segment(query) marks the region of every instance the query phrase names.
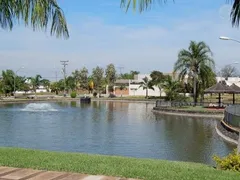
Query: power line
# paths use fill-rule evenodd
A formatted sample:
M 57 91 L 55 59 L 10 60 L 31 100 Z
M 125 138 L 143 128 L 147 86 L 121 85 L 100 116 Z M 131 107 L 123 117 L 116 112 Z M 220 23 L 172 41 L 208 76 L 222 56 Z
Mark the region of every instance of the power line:
M 116 68 L 118 68 L 121 76 L 122 73 L 122 69 L 124 69 L 124 67 L 120 66 Z
M 68 61 L 59 61 L 62 63 L 63 67 L 63 68 L 62 71 L 63 69 L 64 79 L 64 96 L 66 96 L 66 66 L 69 64 L 66 64 L 70 61 L 66 60 Z

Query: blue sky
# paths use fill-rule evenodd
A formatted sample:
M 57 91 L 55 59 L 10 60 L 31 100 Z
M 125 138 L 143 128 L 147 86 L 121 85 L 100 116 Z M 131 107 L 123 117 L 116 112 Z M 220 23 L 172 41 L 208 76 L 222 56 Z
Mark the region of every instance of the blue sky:
M 178 53 L 180 49 L 188 47 L 190 40 L 201 41 L 205 41 L 212 49 L 216 63 L 219 68 L 232 62 L 239 61 L 239 44 L 229 41 L 222 41 L 217 38 L 222 35 L 229 36 L 233 38 L 240 39 L 240 31 L 236 28 L 232 28 L 229 19 L 229 11 L 230 5 L 225 4 L 225 0 L 205 0 L 201 1 L 193 0 L 176 0 L 175 4 L 170 1 L 165 5 L 160 6 L 156 5 L 149 11 L 140 14 L 131 10 L 127 13 L 122 9 L 120 9 L 120 0 L 90 0 L 86 1 L 74 0 L 59 0 L 58 2 L 64 11 L 66 16 L 70 32 L 70 39 L 66 40 L 51 37 L 49 33 L 40 31 L 34 32 L 29 28 L 22 26 L 15 26 L 12 32 L 0 30 L 0 37 L 1 41 L 0 46 L 0 70 L 5 69 L 17 69 L 22 66 L 26 67 L 18 73 L 27 76 L 31 76 L 39 73 L 48 78 L 54 79 L 56 70 L 60 79 L 62 77 L 60 60 L 70 60 L 69 65 L 67 68 L 68 74 L 72 71 L 86 66 L 90 70 L 98 65 L 105 68 L 108 63 L 113 63 L 117 66 L 124 66 L 123 72 L 127 72 L 131 70 L 137 70 L 143 73 L 149 73 L 153 70 L 158 70 L 164 72 L 171 72 Z

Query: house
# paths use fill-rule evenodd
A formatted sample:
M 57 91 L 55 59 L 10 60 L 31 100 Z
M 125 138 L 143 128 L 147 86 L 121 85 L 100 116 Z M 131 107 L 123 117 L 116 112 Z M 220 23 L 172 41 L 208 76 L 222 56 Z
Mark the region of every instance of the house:
M 134 76 L 134 79 L 120 79 L 116 80 L 114 88 L 114 94 L 117 96 L 145 96 L 146 94 L 146 90 L 145 90 L 141 87 L 140 86 L 143 81 L 143 78 L 147 77 L 150 81 L 151 79 L 150 74 L 139 74 Z M 160 92 L 161 94 L 161 96 L 165 96 L 165 94 L 162 89 L 161 92 L 157 86 L 153 86 L 154 90 L 149 89 L 148 91 L 148 95 L 151 96 L 160 96 Z

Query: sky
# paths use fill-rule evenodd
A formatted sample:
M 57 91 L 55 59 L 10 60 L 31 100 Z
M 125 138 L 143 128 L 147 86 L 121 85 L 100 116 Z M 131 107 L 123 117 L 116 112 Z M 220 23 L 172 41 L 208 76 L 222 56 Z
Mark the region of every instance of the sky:
M 141 13 L 130 10 L 126 13 L 125 10 L 120 8 L 120 0 L 89 0 L 85 1 L 75 0 L 58 0 L 59 4 L 65 13 L 70 33 L 70 38 L 66 40 L 62 39 L 58 39 L 47 32 L 33 30 L 20 24 L 15 26 L 12 31 L 7 31 L 0 28 L 0 70 L 11 69 L 15 71 L 24 66 L 17 74 L 25 76 L 33 76 L 40 73 L 44 78 L 55 80 L 57 71 L 57 78 L 60 79 L 63 75 L 61 71 L 62 66 L 60 61 L 65 60 L 69 60 L 67 71 L 69 76 L 74 69 L 79 69 L 84 66 L 88 68 L 90 72 L 94 67 L 99 66 L 105 68 L 108 64 L 113 63 L 116 67 L 119 74 L 120 70 L 119 67 L 123 67 L 122 70 L 123 73 L 133 70 L 139 71 L 143 74 L 147 74 L 154 70 L 158 70 L 165 73 L 172 72 L 174 63 L 177 59 L 177 55 L 180 50 L 188 47 L 191 40 L 198 41 L 204 41 L 209 45 L 213 52 L 213 57 L 219 69 L 225 65 L 239 61 L 239 65 L 234 65 L 240 69 L 240 44 L 232 41 L 224 41 L 219 39 L 219 36 L 226 36 L 240 40 L 240 30 L 237 28 L 232 28 L 229 16 L 229 11 L 232 4 L 226 4 L 226 0 L 175 0 L 175 4 L 171 0 L 165 5 L 160 5 L 155 4 L 151 10 Z

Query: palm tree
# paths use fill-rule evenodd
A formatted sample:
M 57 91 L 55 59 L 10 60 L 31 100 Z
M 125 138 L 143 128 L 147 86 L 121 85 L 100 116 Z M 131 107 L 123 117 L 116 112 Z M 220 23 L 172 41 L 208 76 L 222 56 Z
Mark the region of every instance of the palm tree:
M 194 79 L 193 80 L 193 85 L 194 93 L 193 91 L 194 97 L 194 105 L 196 105 L 197 99 L 197 81 L 199 80 L 204 81 L 209 78 L 208 77 L 208 73 L 211 71 L 215 64 L 213 59 L 212 58 L 212 53 L 210 48 L 203 42 L 199 42 L 191 41 L 189 46 L 187 50 L 183 49 L 179 52 L 178 56 L 178 60 L 176 62 L 174 66 L 174 72 L 180 72 L 179 77 L 180 80 L 184 80 L 187 74 L 190 78 Z
M 126 9 L 127 12 L 129 8 L 132 4 L 132 6 L 134 10 L 138 9 L 140 12 L 140 13 L 146 10 L 147 10 L 151 9 L 152 5 L 156 2 L 158 2 L 158 4 L 164 4 L 168 2 L 166 1 L 172 1 L 170 0 L 121 0 L 121 7 Z M 240 1 L 238 0 L 225 0 L 228 2 L 230 1 L 232 3 L 233 1 L 232 9 L 230 14 L 232 26 L 235 27 L 239 27 L 240 15 L 240 9 L 239 11 L 240 5 Z M 173 1 L 175 0 L 171 0 Z
M 34 77 L 27 78 L 30 80 L 30 83 L 34 92 L 36 93 L 37 88 L 41 85 L 41 79 L 42 79 L 41 75 L 37 75 Z
M 151 80 L 153 84 L 154 85 L 158 87 L 160 92 L 160 97 L 161 99 L 162 89 L 162 85 L 165 79 L 165 77 L 162 72 L 158 71 L 152 71 L 150 75 L 152 80 Z
M 56 0 L 0 0 L 0 25 L 2 29 L 12 29 L 15 23 L 22 20 L 24 24 L 28 26 L 29 24 L 34 30 L 39 29 L 46 30 L 50 22 L 51 27 L 50 31 L 51 35 L 56 35 L 57 37 L 61 37 L 68 38 L 69 34 L 64 14 L 62 10 L 59 6 Z
M 152 81 L 151 81 L 146 77 L 143 78 L 143 83 L 142 81 L 139 87 L 139 88 L 143 88 L 143 90 L 146 90 L 146 99 L 148 96 L 148 89 L 150 89 L 154 90 L 153 84 Z
M 45 88 L 46 88 L 49 93 L 50 83 L 51 82 L 47 79 L 43 79 L 42 78 L 41 83 L 44 87 Z
M 166 99 L 170 101 L 174 100 L 178 95 L 179 89 L 180 89 L 180 85 L 179 81 L 172 80 L 174 79 L 172 77 L 168 75 L 165 79 L 164 84 L 163 82 L 162 86 L 166 94 Z

